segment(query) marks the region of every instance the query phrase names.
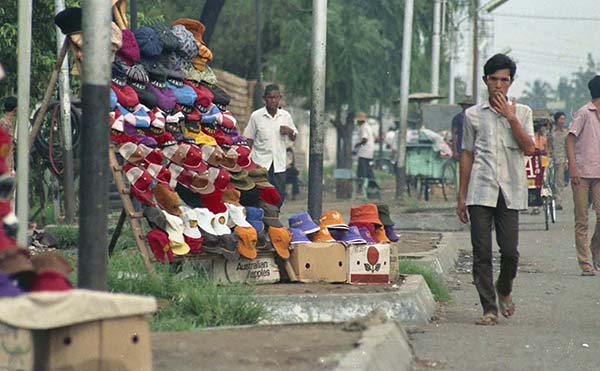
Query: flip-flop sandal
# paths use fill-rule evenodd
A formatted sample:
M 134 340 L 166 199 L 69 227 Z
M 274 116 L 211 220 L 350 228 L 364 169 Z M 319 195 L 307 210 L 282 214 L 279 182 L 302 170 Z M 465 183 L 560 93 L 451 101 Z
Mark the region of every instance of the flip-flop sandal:
M 511 298 L 511 301 L 507 303 L 503 301 L 501 296 L 499 294 L 498 297 L 498 302 L 500 310 L 500 312 L 505 318 L 509 318 L 514 314 L 516 307 L 514 303 Z
M 595 276 L 595 272 L 592 270 L 584 270 L 586 271 L 582 271 L 581 276 Z
M 498 322 L 498 317 L 496 314 L 492 313 L 486 313 L 477 321 L 476 322 L 477 325 L 488 326 L 493 326 L 497 324 Z

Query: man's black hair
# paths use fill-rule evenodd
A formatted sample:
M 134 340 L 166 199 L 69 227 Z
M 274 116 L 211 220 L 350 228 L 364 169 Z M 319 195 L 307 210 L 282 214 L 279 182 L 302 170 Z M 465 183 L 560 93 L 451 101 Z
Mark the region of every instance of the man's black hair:
M 588 83 L 588 87 L 590 91 L 591 97 L 592 99 L 596 99 L 600 98 L 600 75 L 595 75 Z
M 484 66 L 484 76 L 488 76 L 500 70 L 505 69 L 509 69 L 510 75 L 511 80 L 514 79 L 516 72 L 517 67 L 515 62 L 511 58 L 506 55 L 502 54 L 496 54 L 487 61 Z
M 564 112 L 560 111 L 556 112 L 553 116 L 553 118 L 556 123 L 561 116 L 566 116 Z
M 4 98 L 4 112 L 12 112 L 16 107 L 17 109 L 17 98 L 14 96 L 8 96 Z
M 266 86 L 264 90 L 264 96 L 266 96 L 270 93 L 274 91 L 280 92 L 279 87 L 277 84 L 270 84 Z

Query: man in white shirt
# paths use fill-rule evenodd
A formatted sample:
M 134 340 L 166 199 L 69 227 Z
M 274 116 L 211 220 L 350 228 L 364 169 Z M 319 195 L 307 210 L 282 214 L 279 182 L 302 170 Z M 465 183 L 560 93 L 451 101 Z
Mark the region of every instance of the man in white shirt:
M 357 149 L 358 159 L 357 178 L 362 179 L 366 178 L 369 179 L 375 179 L 371 165 L 373 159 L 375 146 L 375 139 L 373 131 L 369 124 L 366 121 L 367 118 L 365 112 L 358 112 L 355 118 L 359 126 L 358 137 L 358 142 L 355 146 Z
M 298 132 L 289 113 L 279 107 L 281 96 L 278 85 L 274 84 L 270 84 L 265 87 L 263 98 L 265 102 L 265 107 L 257 110 L 252 113 L 247 126 L 244 131 L 244 135 L 248 140 L 249 145 L 252 147 L 251 158 L 256 164 L 269 169 L 269 180 L 275 187 L 280 195 L 280 201 L 279 208 L 283 204 L 285 197 L 286 150 L 287 140 L 295 141 Z

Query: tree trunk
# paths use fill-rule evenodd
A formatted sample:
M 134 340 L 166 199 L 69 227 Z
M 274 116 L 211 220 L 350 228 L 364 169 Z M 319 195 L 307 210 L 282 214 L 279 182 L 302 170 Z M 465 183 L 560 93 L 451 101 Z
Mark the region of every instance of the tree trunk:
M 342 124 L 341 113 L 341 109 L 338 108 L 338 120 L 340 125 L 337 128 L 338 147 L 337 151 L 338 167 L 339 168 L 352 170 L 352 136 L 354 124 L 354 112 L 349 111 Z M 351 197 L 353 184 L 351 179 L 338 179 L 336 182 L 336 197 L 342 199 Z
M 200 21 L 204 24 L 206 28 L 203 34 L 202 38 L 207 47 L 210 43 L 211 37 L 213 33 L 216 26 L 218 17 L 223 6 L 224 6 L 225 0 L 206 0 L 201 13 L 200 17 Z

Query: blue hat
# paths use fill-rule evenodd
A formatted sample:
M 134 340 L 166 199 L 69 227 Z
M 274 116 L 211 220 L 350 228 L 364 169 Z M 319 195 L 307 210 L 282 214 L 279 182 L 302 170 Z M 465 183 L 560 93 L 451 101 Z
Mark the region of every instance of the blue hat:
M 173 90 L 175 94 L 177 103 L 185 106 L 189 106 L 193 107 L 197 96 L 193 88 L 187 85 L 183 85 L 182 87 L 177 87 L 171 83 L 167 81 L 167 87 Z
M 11 280 L 9 276 L 2 272 L 0 272 L 0 297 L 12 297 L 17 296 L 23 293 L 22 291 L 13 280 Z
M 350 226 L 348 230 L 338 229 L 330 229 L 329 231 L 332 236 L 336 241 L 343 242 L 350 244 L 366 244 L 367 242 L 360 234 L 359 230 L 357 226 Z
M 368 243 L 376 243 L 375 239 L 374 238 L 369 230 L 366 226 L 356 227 L 358 226 L 350 226 L 352 227 L 350 228 L 355 227 L 358 229 L 360 236 Z
M 142 56 L 151 57 L 157 56 L 161 54 L 164 48 L 164 44 L 155 30 L 149 27 L 141 27 L 143 28 L 135 29 L 134 34 L 136 39 Z
M 321 229 L 311 218 L 307 211 L 295 214 L 289 217 L 289 224 L 290 228 L 297 228 L 301 230 L 306 234 L 309 234 L 317 232 Z
M 246 219 L 258 233 L 262 232 L 264 228 L 263 218 L 264 216 L 264 212 L 262 209 L 255 207 L 246 207 Z
M 112 87 L 109 91 L 110 97 L 110 109 L 113 110 L 114 110 L 117 104 L 117 97 L 115 93 L 112 89 Z
M 393 225 L 384 225 L 384 229 L 387 237 L 390 241 L 395 242 L 396 242 L 399 240 L 399 236 L 395 233 Z
M 291 244 L 306 243 L 311 243 L 311 242 L 303 231 L 299 229 L 295 228 L 289 228 L 290 233 L 291 231 L 292 237 Z

